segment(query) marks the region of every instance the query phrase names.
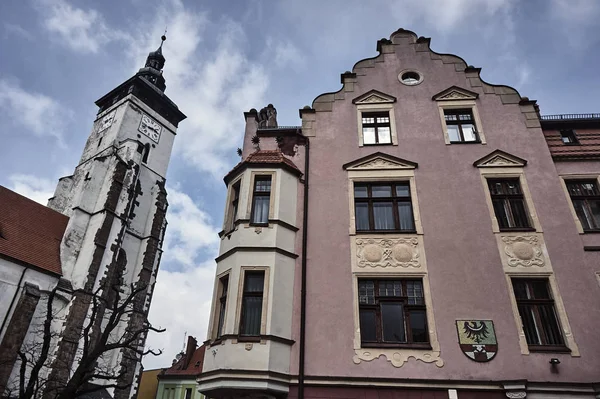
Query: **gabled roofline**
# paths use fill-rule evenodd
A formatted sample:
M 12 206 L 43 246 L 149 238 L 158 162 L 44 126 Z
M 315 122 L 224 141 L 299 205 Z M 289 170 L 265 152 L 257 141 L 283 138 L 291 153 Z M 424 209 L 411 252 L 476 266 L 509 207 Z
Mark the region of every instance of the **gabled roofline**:
M 372 154 L 371 154 L 349 162 L 343 165 L 342 168 L 345 170 L 352 167 L 376 158 L 384 158 L 394 162 L 406 164 L 415 168 L 415 170 L 418 166 L 418 163 L 401 158 L 381 152 L 377 152 Z

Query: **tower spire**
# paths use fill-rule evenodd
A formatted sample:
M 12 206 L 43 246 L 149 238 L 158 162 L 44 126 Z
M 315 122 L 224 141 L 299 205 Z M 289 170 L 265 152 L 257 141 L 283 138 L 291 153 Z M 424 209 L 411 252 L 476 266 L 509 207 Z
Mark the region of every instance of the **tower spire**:
M 166 60 L 162 53 L 162 48 L 163 44 L 166 40 L 166 28 L 165 33 L 161 37 L 161 42 L 158 49 L 149 53 L 144 67 L 139 70 L 138 74 L 162 91 L 166 89 L 165 79 L 162 75 L 162 70 Z

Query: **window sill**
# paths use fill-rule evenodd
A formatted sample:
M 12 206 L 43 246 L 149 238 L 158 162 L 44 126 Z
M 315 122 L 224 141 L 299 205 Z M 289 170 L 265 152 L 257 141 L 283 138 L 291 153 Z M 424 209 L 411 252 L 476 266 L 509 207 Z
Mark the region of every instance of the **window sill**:
M 537 229 L 528 227 L 529 228 L 500 228 L 499 231 L 502 232 L 536 232 L 536 230 Z
M 254 227 L 268 227 L 269 225 L 269 223 L 255 223 L 251 222 L 250 221 L 249 226 Z
M 365 343 L 361 343 L 361 348 L 375 348 L 388 349 L 386 348 L 395 349 L 404 349 L 427 350 L 432 350 L 431 344 L 427 343 Z
M 241 335 L 237 337 L 238 342 L 259 342 L 261 341 L 261 337 L 260 335 L 254 336 L 245 336 Z
M 450 141 L 450 144 L 482 144 L 482 142 L 480 141 Z
M 571 353 L 571 351 L 568 347 L 564 346 L 539 345 L 529 345 L 528 347 L 530 352 L 534 352 L 559 353 Z
M 395 145 L 391 142 L 389 143 L 373 143 L 369 144 L 367 143 L 363 143 L 363 146 L 384 146 Z
M 583 230 L 583 234 L 600 234 L 600 229 L 591 229 L 589 230 Z
M 417 234 L 417 230 L 371 230 L 365 231 L 357 230 L 356 232 L 357 236 L 359 234 Z

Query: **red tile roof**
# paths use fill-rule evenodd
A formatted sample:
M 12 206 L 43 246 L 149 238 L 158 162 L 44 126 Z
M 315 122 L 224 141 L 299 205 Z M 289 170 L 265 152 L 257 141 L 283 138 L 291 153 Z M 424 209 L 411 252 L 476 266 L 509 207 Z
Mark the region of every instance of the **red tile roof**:
M 553 158 L 559 160 L 596 159 L 600 159 L 600 129 L 576 129 L 578 144 L 567 145 L 561 140 L 560 130 L 555 130 L 545 129 L 543 132 Z
M 239 163 L 226 175 L 224 179 L 226 183 L 240 170 L 245 166 L 260 165 L 282 165 L 290 171 L 299 175 L 303 174 L 296 165 L 290 159 L 286 158 L 280 150 L 258 150 L 251 154 L 243 161 Z
M 60 259 L 60 246 L 69 218 L 64 215 L 16 193 L 0 185 L 0 256 L 8 257 L 56 274 L 62 275 Z
M 164 370 L 161 376 L 188 376 L 193 377 L 201 374 L 203 366 L 204 355 L 206 347 L 204 344 L 193 352 L 189 360 L 184 356 L 178 361 L 169 368 Z

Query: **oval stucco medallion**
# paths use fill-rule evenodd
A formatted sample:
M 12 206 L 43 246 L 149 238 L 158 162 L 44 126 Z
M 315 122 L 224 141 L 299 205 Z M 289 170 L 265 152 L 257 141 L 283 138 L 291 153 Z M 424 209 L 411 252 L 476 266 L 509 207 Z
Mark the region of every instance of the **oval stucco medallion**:
M 407 262 L 411 261 L 413 257 L 413 253 L 412 248 L 405 244 L 398 244 L 393 247 L 392 251 L 392 255 L 395 260 L 399 262 Z
M 377 262 L 381 260 L 383 256 L 383 254 L 382 250 L 378 245 L 374 244 L 369 244 L 364 247 L 363 254 L 365 259 L 370 262 Z
M 512 245 L 512 250 L 516 257 L 522 260 L 529 260 L 533 259 L 535 255 L 534 250 L 531 244 L 526 243 L 522 242 L 517 242 Z

